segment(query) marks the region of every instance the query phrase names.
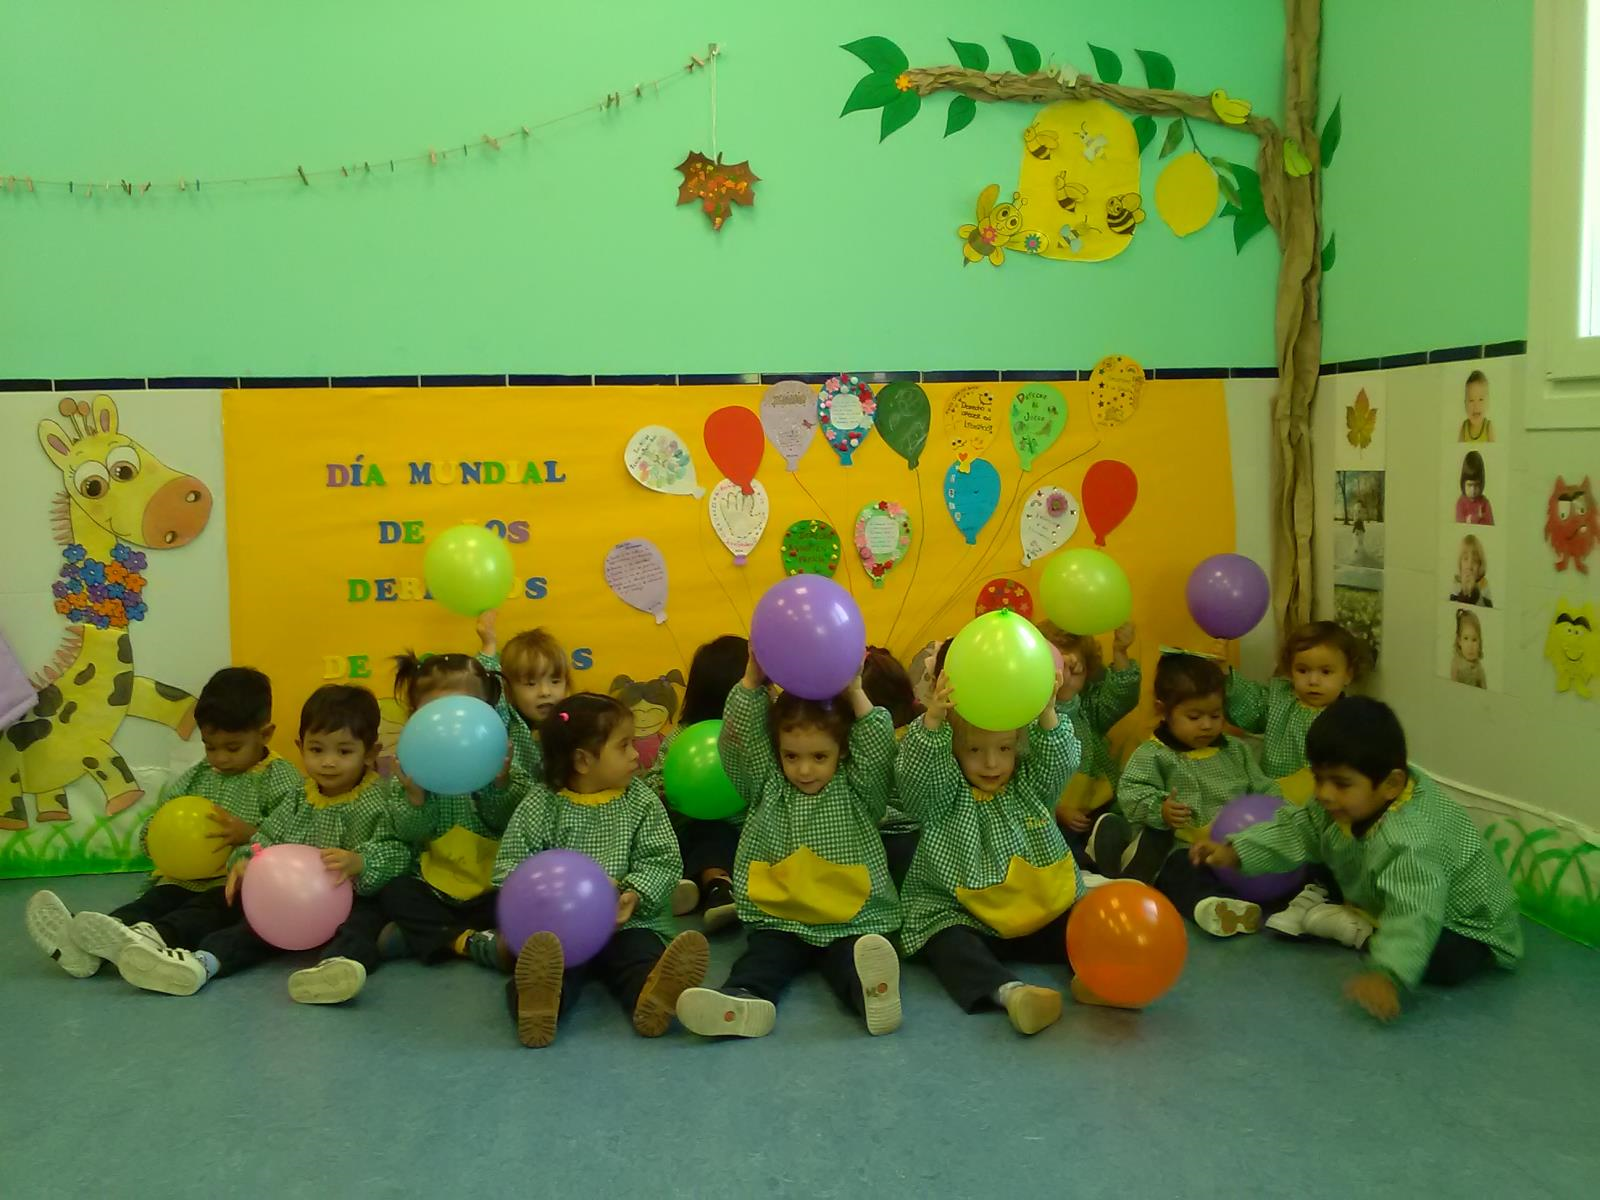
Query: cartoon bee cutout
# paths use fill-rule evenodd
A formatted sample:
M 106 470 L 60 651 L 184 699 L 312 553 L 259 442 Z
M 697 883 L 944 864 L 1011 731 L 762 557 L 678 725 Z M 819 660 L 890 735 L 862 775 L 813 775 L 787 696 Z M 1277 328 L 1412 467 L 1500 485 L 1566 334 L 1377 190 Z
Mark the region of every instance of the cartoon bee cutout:
M 1041 129 L 1036 123 L 1029 126 L 1024 133 L 1024 142 L 1028 153 L 1041 160 L 1049 160 L 1060 145 L 1059 135 L 1047 129 Z
M 1097 228 L 1084 222 L 1077 225 L 1065 225 L 1061 227 L 1059 238 L 1059 244 L 1073 254 L 1082 253 L 1083 238 L 1091 231 L 1098 232 Z
M 1122 195 L 1109 197 L 1106 202 L 1107 227 L 1111 233 L 1132 237 L 1137 224 L 1145 220 L 1145 214 L 1141 206 L 1142 199 L 1139 193 L 1126 193 Z
M 1003 261 L 1005 248 L 1017 248 L 1016 238 L 1022 228 L 1021 195 L 1013 192 L 1012 202 L 995 204 L 1000 189 L 997 184 L 990 184 L 979 196 L 976 206 L 977 224 L 964 224 L 957 231 L 965 243 L 963 247 L 964 264 L 978 262 L 985 258 L 998 267 Z
M 1107 137 L 1103 135 L 1093 135 L 1088 132 L 1086 123 L 1082 123 L 1077 135 L 1082 144 L 1084 159 L 1090 162 L 1094 162 L 1105 154 L 1108 141 Z
M 1078 206 L 1088 197 L 1088 189 L 1085 185 L 1071 181 L 1066 172 L 1061 172 L 1054 180 L 1056 200 L 1061 209 L 1070 214 L 1076 214 L 1079 210 Z

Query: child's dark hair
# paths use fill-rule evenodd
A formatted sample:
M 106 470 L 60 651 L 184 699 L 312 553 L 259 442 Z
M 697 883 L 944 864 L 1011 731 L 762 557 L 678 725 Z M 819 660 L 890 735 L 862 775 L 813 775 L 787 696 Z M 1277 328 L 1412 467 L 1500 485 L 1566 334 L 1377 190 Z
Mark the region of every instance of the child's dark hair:
M 1370 697 L 1345 696 L 1332 703 L 1313 721 L 1306 734 L 1306 759 L 1313 769 L 1348 767 L 1357 771 L 1377 786 L 1396 770 L 1407 771 L 1407 750 L 1404 732 L 1395 712 L 1386 704 Z
M 544 759 L 545 782 L 555 791 L 570 787 L 577 755 L 580 750 L 597 756 L 619 724 L 632 719 L 630 710 L 617 698 L 592 692 L 579 692 L 564 698 L 540 725 L 540 737 Z
M 217 671 L 202 688 L 193 711 L 195 722 L 201 729 L 235 733 L 252 732 L 272 724 L 272 690 L 269 678 L 259 670 L 246 667 L 228 667 Z
M 1479 496 L 1483 494 L 1486 485 L 1484 460 L 1478 451 L 1474 450 L 1466 453 L 1463 458 L 1460 475 L 1460 491 L 1464 496 L 1466 483 L 1475 482 L 1479 488 Z
M 685 727 L 704 721 L 721 719 L 729 692 L 739 683 L 746 669 L 750 645 L 745 637 L 724 634 L 700 646 L 694 653 L 685 687 L 680 725 Z
M 1226 690 L 1226 680 L 1221 668 L 1215 661 L 1196 655 L 1181 653 L 1169 653 L 1162 656 L 1158 661 L 1153 684 L 1153 697 L 1168 709 L 1193 699 L 1224 694 Z
M 863 690 L 872 703 L 888 710 L 895 729 L 907 725 L 916 717 L 918 708 L 907 670 L 889 651 L 880 647 L 868 646 L 861 673 Z
M 491 705 L 497 704 L 501 696 L 501 682 L 499 676 L 490 672 L 473 656 L 456 652 L 434 655 L 420 656 L 409 650 L 395 657 L 395 698 L 413 713 L 417 708 L 416 697 L 432 683 L 446 677 L 465 674 L 473 677 L 480 691 L 480 698 Z
M 805 727 L 819 728 L 838 744 L 842 758 L 848 748 L 849 735 L 854 718 L 851 708 L 842 698 L 820 701 L 805 699 L 784 691 L 772 702 L 769 717 L 769 727 L 775 747 L 782 732 Z
M 302 741 L 310 734 L 328 734 L 347 731 L 370 750 L 377 745 L 381 715 L 377 698 L 366 686 L 330 684 L 318 688 L 308 697 L 302 708 L 298 735 Z
M 1075 654 L 1083 664 L 1086 683 L 1094 683 L 1105 674 L 1102 652 L 1097 639 L 1093 636 L 1066 632 L 1049 620 L 1037 621 L 1038 630 L 1062 655 Z
M 668 723 L 676 716 L 679 702 L 678 695 L 674 685 L 683 686 L 684 680 L 681 672 L 674 668 L 663 675 L 648 680 L 636 681 L 625 675 L 619 675 L 612 681 L 610 693 L 630 709 L 642 702 L 647 702 L 665 710 Z
M 1476 383 L 1484 383 L 1487 387 L 1487 378 L 1484 372 L 1479 369 L 1475 369 L 1467 376 L 1464 386 L 1464 395 L 1466 389 Z
M 1354 679 L 1359 679 L 1370 664 L 1370 650 L 1365 642 L 1343 626 L 1333 621 L 1313 621 L 1300 626 L 1285 639 L 1277 666 L 1277 674 L 1291 677 L 1294 657 L 1316 647 L 1326 647 L 1336 650 L 1344 657 Z

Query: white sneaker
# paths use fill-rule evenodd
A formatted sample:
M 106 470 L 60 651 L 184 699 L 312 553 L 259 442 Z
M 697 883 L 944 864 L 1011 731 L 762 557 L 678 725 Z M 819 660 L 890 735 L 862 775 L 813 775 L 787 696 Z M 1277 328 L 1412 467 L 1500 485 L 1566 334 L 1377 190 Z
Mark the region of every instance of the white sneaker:
M 1296 938 L 1305 932 L 1304 918 L 1311 908 L 1328 903 L 1328 892 L 1320 886 L 1313 884 L 1305 887 L 1290 903 L 1285 909 L 1267 918 L 1265 924 L 1268 929 Z
M 30 897 L 25 908 L 25 923 L 31 940 L 65 972 L 75 978 L 86 978 L 95 974 L 101 966 L 102 958 L 87 951 L 78 944 L 73 935 L 73 915 L 53 892 L 42 890 Z
M 1193 915 L 1194 922 L 1206 932 L 1218 937 L 1229 937 L 1239 933 L 1254 934 L 1261 928 L 1261 910 L 1258 904 L 1226 897 L 1207 897 L 1196 904 Z
M 204 965 L 191 952 L 154 945 L 142 938 L 136 938 L 135 942 L 124 949 L 117 964 L 119 972 L 124 980 L 140 989 L 178 996 L 191 995 L 202 987 L 208 978 Z
M 694 881 L 681 878 L 675 886 L 671 896 L 670 907 L 672 915 L 681 916 L 692 913 L 699 903 L 700 889 Z
M 870 934 L 859 938 L 853 947 L 854 965 L 864 994 L 866 1030 L 872 1035 L 887 1034 L 899 1028 L 902 1020 L 902 1009 L 899 988 L 900 962 L 893 946 L 882 935 Z
M 73 919 L 72 934 L 78 945 L 87 952 L 112 962 L 120 967 L 122 957 L 130 947 L 137 945 L 165 948 L 165 943 L 150 924 L 142 922 L 130 927 L 110 915 L 91 911 L 80 911 Z
M 1087 892 L 1115 881 L 1105 876 L 1084 870 L 1080 870 L 1081 892 Z
M 1323 903 L 1311 908 L 1306 914 L 1304 920 L 1304 932 L 1312 936 L 1334 941 L 1359 950 L 1374 933 L 1374 925 L 1348 906 Z
M 691 1032 L 708 1037 L 733 1036 L 752 1038 L 767 1036 L 775 1025 L 776 1007 L 768 1001 L 752 996 L 728 994 L 710 988 L 692 988 L 684 991 L 678 999 L 676 1010 L 679 1023 Z
M 302 969 L 291 974 L 288 981 L 288 989 L 291 999 L 301 1004 L 335 1004 L 344 1002 L 356 996 L 362 989 L 367 977 L 366 969 L 360 962 L 344 957 L 333 957 L 321 961 L 311 968 Z

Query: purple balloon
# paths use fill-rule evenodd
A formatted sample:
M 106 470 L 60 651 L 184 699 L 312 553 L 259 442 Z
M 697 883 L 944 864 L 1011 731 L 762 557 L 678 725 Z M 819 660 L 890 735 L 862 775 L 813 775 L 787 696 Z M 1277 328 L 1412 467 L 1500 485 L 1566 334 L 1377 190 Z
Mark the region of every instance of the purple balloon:
M 810 700 L 829 700 L 842 692 L 862 668 L 866 645 L 864 620 L 850 593 L 838 583 L 818 575 L 800 574 L 783 580 L 769 588 L 756 605 L 751 624 L 751 647 L 761 668 L 771 680 L 786 691 Z
M 1229 868 L 1212 867 L 1213 871 L 1237 897 L 1259 903 L 1269 903 L 1298 891 L 1304 886 L 1307 875 L 1305 867 L 1282 873 L 1248 876 Z M 1210 828 L 1210 839 L 1220 843 L 1247 827 L 1266 821 L 1271 821 L 1284 802 L 1280 797 L 1252 794 L 1233 799 L 1219 811 Z
M 1203 560 L 1190 575 L 1185 589 L 1189 612 L 1203 631 L 1214 638 L 1231 639 L 1241 637 L 1255 627 L 1266 613 L 1270 600 L 1270 588 L 1266 575 L 1254 561 L 1239 554 L 1219 554 Z
M 529 936 L 546 931 L 554 933 L 562 945 L 565 966 L 570 968 L 589 961 L 605 946 L 615 930 L 619 897 L 614 883 L 597 861 L 579 851 L 552 848 L 525 859 L 503 883 L 498 899 L 498 928 L 514 952 L 519 952 Z

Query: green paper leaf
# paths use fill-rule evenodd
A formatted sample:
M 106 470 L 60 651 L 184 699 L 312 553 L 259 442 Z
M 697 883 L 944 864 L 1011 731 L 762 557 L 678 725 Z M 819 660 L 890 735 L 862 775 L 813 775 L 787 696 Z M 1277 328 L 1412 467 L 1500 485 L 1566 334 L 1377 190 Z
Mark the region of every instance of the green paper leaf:
M 1234 218 L 1234 241 L 1237 254 L 1249 241 L 1269 225 L 1264 211 L 1243 211 Z
M 1220 156 L 1213 156 L 1207 159 L 1220 176 L 1230 180 L 1233 178 L 1232 173 L 1233 168 L 1231 162 Z
M 1123 66 L 1119 57 L 1113 51 L 1090 43 L 1089 48 L 1094 60 L 1096 71 L 1101 81 L 1110 84 L 1120 83 L 1123 73 Z
M 1135 51 L 1144 66 L 1148 86 L 1153 89 L 1171 90 L 1175 84 L 1175 69 L 1170 59 L 1158 52 L 1142 50 Z
M 971 97 L 959 94 L 952 97 L 947 113 L 947 119 L 944 137 L 948 136 L 963 129 L 972 122 L 976 113 L 976 101 Z
M 1039 70 L 1042 62 L 1041 54 L 1035 45 L 1029 42 L 1007 36 L 1002 37 L 1009 48 L 1018 73 L 1030 74 Z
M 1222 215 L 1226 216 L 1233 212 L 1242 211 L 1242 201 L 1236 186 L 1228 176 L 1218 171 L 1218 181 L 1219 189 L 1227 201 L 1229 207 L 1225 208 Z
M 1170 122 L 1161 148 L 1159 157 L 1164 159 L 1176 151 L 1182 144 L 1184 133 L 1184 126 L 1181 119 L 1175 119 Z
M 912 120 L 920 110 L 921 97 L 914 90 L 899 94 L 899 97 L 884 107 L 880 127 L 880 142 Z
M 874 72 L 896 75 L 906 70 L 909 64 L 906 56 L 895 43 L 883 37 L 871 36 L 845 44 L 841 47 L 859 58 Z
M 1329 166 L 1342 137 L 1342 99 L 1337 102 L 1324 125 L 1320 135 L 1320 152 L 1321 166 L 1325 169 Z
M 895 76 L 884 73 L 874 73 L 863 77 L 852 91 L 841 113 L 841 117 L 857 111 L 883 107 L 905 95 L 895 85 Z
M 1137 138 L 1138 150 L 1141 154 L 1153 139 L 1156 128 L 1156 124 L 1153 118 L 1147 115 L 1140 115 L 1132 123 Z
M 1336 234 L 1330 234 L 1328 239 L 1322 251 L 1321 260 L 1321 270 L 1325 274 L 1333 268 L 1337 259 Z
M 989 56 L 986 49 L 978 44 L 947 39 L 955 51 L 960 65 L 964 68 L 981 71 L 987 71 L 989 64 Z
M 1254 169 L 1239 163 L 1228 163 L 1229 168 L 1237 184 L 1242 201 L 1240 207 L 1247 213 L 1260 213 L 1265 220 L 1264 205 L 1259 176 Z

